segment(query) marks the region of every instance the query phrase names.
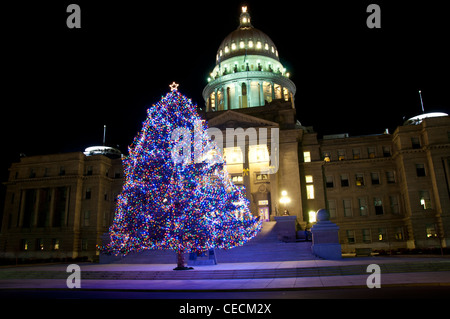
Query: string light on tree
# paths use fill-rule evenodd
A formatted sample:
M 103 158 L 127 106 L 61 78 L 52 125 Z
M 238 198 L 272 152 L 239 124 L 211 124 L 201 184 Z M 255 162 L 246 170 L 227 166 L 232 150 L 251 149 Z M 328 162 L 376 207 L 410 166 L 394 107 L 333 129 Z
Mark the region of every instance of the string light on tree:
M 176 251 L 178 258 L 177 269 L 187 269 L 184 265 L 184 253 L 201 252 L 211 249 L 229 249 L 242 245 L 255 236 L 261 230 L 261 222 L 251 214 L 249 201 L 245 197 L 245 189 L 238 188 L 232 183 L 227 171 L 220 148 L 208 136 L 206 123 L 201 118 L 192 102 L 178 91 L 178 85 L 174 82 L 170 86 L 171 91 L 156 104 L 149 108 L 142 129 L 129 148 L 129 154 L 123 161 L 125 177 L 122 193 L 118 196 L 114 221 L 109 231 L 110 242 L 101 248 L 104 252 L 119 255 L 151 249 L 168 249 Z M 185 140 L 182 134 L 173 139 L 173 132 L 181 128 L 193 133 L 194 139 Z M 190 157 L 186 160 L 174 161 L 172 153 L 183 152 L 187 149 Z M 180 143 L 184 144 L 187 148 L 176 148 Z M 202 156 L 198 157 L 199 151 Z

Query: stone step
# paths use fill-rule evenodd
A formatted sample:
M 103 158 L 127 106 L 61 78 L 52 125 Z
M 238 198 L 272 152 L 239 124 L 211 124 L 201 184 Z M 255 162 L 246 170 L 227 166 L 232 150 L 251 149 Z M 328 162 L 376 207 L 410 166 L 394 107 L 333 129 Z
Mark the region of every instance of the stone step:
M 316 259 L 311 250 L 311 242 L 300 242 L 286 243 L 279 241 L 276 229 L 276 222 L 265 222 L 259 234 L 242 246 L 227 250 L 215 250 L 217 263 L 255 262 L 274 261 L 284 261 L 307 260 Z M 100 263 L 138 264 L 169 264 L 176 263 L 177 258 L 174 251 L 166 250 L 150 250 L 137 253 L 131 253 L 124 257 L 119 257 L 100 255 Z M 189 256 L 186 254 L 185 260 L 188 261 Z

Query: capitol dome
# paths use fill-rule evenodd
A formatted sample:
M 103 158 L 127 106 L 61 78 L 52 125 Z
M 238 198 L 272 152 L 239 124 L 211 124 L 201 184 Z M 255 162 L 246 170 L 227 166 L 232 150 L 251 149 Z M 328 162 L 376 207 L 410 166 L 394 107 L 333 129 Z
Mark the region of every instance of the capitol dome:
M 251 24 L 251 18 L 246 6 L 242 8 L 239 27 L 224 38 L 217 51 L 215 68 L 209 73 L 208 84 L 202 93 L 206 104 L 207 111 L 219 111 L 252 107 L 263 106 L 278 100 L 291 103 L 294 109 L 294 97 L 296 89 L 294 84 L 289 78 L 289 73 L 280 61 L 278 51 L 271 38 Z
M 240 17 L 240 25 L 237 30 L 230 33 L 221 43 L 217 52 L 216 59 L 216 64 L 220 63 L 221 60 L 236 56 L 249 55 L 259 55 L 273 58 L 278 61 L 279 61 L 277 48 L 272 40 L 263 32 L 253 27 L 250 21 L 250 16 L 245 6 L 243 7 L 243 11 Z

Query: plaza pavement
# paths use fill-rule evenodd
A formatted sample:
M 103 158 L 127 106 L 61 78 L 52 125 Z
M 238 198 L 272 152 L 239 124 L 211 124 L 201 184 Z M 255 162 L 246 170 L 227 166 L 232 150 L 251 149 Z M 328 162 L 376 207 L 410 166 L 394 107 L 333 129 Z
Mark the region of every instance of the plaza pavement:
M 450 258 L 426 257 L 405 257 L 355 257 L 338 260 L 313 260 L 243 263 L 225 263 L 208 266 L 196 266 L 194 270 L 174 271 L 175 264 L 106 264 L 80 263 L 81 275 L 81 289 L 90 290 L 98 290 L 177 291 L 220 291 L 320 289 L 359 287 L 367 287 L 367 279 L 373 273 L 366 271 L 369 264 L 377 264 L 380 268 L 380 286 L 406 286 L 429 285 L 450 287 Z M 45 265 L 17 266 L 0 266 L 0 290 L 17 289 L 68 289 L 66 281 L 71 273 L 66 272 L 68 264 L 49 264 Z

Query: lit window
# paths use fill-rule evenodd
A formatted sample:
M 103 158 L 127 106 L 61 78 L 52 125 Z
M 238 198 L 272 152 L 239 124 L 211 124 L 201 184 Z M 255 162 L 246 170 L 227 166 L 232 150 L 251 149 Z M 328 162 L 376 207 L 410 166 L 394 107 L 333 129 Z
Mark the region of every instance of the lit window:
M 378 231 L 378 240 L 381 241 L 387 240 L 387 235 L 386 228 L 379 228 Z
M 276 49 L 275 53 L 278 58 L 278 51 Z
M 272 53 L 275 53 L 275 50 L 273 46 L 271 48 Z
M 240 41 L 240 49 L 244 49 L 245 45 L 244 41 Z
M 306 183 L 313 183 L 313 176 L 311 175 L 306 175 L 305 178 Z
M 435 224 L 427 224 L 426 227 L 426 237 L 429 238 L 435 238 L 437 237 L 437 233 L 435 228 Z
M 260 41 L 258 41 L 257 44 L 257 49 L 261 49 L 262 45 Z
M 304 162 L 311 162 L 311 155 L 309 151 L 305 151 L 304 153 L 303 151 L 304 158 Z
M 314 186 L 312 185 L 306 185 L 307 195 L 307 199 L 313 199 L 315 198 L 314 193 Z
M 265 47 L 264 45 L 265 50 L 269 50 L 269 47 L 267 43 L 265 43 Z
M 241 175 L 234 175 L 236 176 L 232 176 L 232 182 L 236 184 L 242 184 L 243 182 L 243 176 Z
M 323 153 L 324 161 L 326 162 L 330 162 L 331 160 L 331 153 L 329 152 L 325 152 Z
M 229 51 L 229 47 L 227 46 L 225 46 L 225 53 L 228 53 Z
M 356 186 L 364 186 L 364 175 L 360 173 L 358 174 L 356 174 Z
M 243 155 L 240 147 L 233 147 L 231 148 L 225 148 L 224 153 L 224 158 L 227 164 L 234 164 L 243 163 Z
M 236 50 L 236 44 L 234 43 L 232 43 L 231 48 L 232 50 Z
M 52 239 L 52 249 L 55 250 L 59 250 L 60 244 L 60 243 L 59 239 Z
M 420 191 L 420 195 L 419 193 L 420 199 L 420 204 L 423 208 L 424 209 L 431 209 L 431 200 L 430 195 L 428 191 Z
M 253 48 L 253 42 L 251 39 L 248 43 L 248 46 L 251 48 Z
M 338 160 L 340 161 L 345 160 L 346 154 L 345 150 L 338 150 Z
M 250 163 L 260 163 L 269 162 L 269 155 L 267 147 L 267 145 L 251 145 L 249 149 L 249 159 Z
M 308 216 L 309 214 L 309 222 L 312 223 L 316 222 L 316 212 L 314 211 L 309 211 Z
M 219 55 L 220 55 L 220 58 L 223 54 L 223 52 L 221 48 Z

